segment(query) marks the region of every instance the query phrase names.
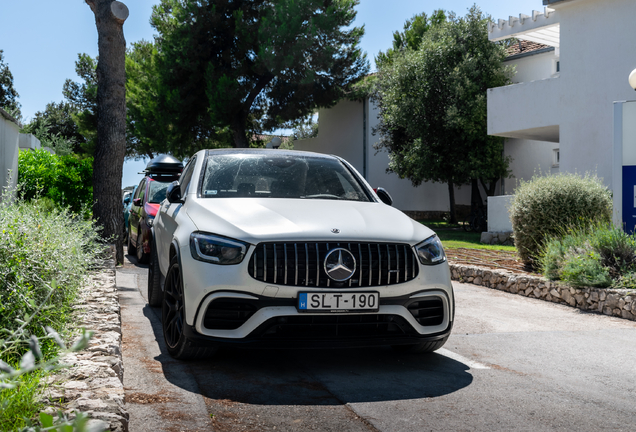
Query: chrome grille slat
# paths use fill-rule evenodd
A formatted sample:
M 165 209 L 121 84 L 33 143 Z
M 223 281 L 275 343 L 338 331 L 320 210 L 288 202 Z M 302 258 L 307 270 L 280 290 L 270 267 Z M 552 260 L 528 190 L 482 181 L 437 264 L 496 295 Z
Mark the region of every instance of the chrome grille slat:
M 308 286 L 309 286 L 309 260 L 308 245 L 309 244 L 305 243 L 305 248 L 306 266 L 305 285 Z
M 386 245 L 387 253 L 387 285 L 390 284 L 391 278 L 391 256 L 390 249 L 389 245 Z
M 381 282 L 382 268 L 382 261 L 381 248 L 379 244 L 377 245 L 378 251 L 378 261 L 379 265 L 378 272 L 378 286 L 382 284 Z
M 277 259 L 276 244 L 273 244 L 274 256 L 274 282 L 276 285 L 277 281 L 277 276 L 278 266 Z
M 360 266 L 359 271 L 359 279 L 358 277 L 359 282 L 358 286 L 362 286 L 362 249 L 361 245 L 358 245 L 359 265 Z
M 327 278 L 327 287 L 330 287 L 330 282 L 331 282 L 329 278 Z M 329 243 L 327 243 L 326 246 L 326 250 L 328 251 L 330 250 Z M 320 261 L 318 258 L 318 262 L 320 263 Z
M 320 262 L 319 245 L 320 244 L 316 243 L 316 267 L 317 265 L 316 272 L 316 287 L 320 286 L 319 285 L 320 275 Z
M 353 276 L 355 276 L 355 272 L 354 274 L 349 280 L 349 287 L 353 286 L 352 285 L 353 280 Z M 352 252 L 353 255 L 352 247 L 351 249 L 351 245 L 349 242 L 348 246 L 348 250 Z M 340 246 L 339 244 L 338 246 Z
M 267 245 L 265 244 L 263 245 L 264 257 L 264 261 L 263 259 L 264 265 L 264 281 L 267 282 L 267 267 L 268 269 L 267 260 Z
M 395 245 L 396 253 L 396 284 L 399 283 L 399 275 L 400 263 L 400 259 L 398 245 Z
M 284 253 L 284 263 L 285 267 L 284 274 L 284 284 L 287 285 L 288 271 L 288 265 L 287 248 L 287 244 L 285 244 L 283 245 Z
M 298 261 L 298 255 L 297 244 L 295 243 L 294 242 L 295 260 L 295 279 L 294 285 L 298 286 L 298 272 L 299 268 Z
M 352 242 L 348 243 L 306 242 L 278 242 L 276 243 L 261 243 L 255 247 L 247 267 L 250 276 L 260 281 L 279 285 L 334 288 L 373 287 L 390 285 L 407 282 L 416 278 L 419 271 L 414 249 L 405 244 L 369 243 Z M 329 251 L 337 248 L 342 248 L 350 251 L 356 259 L 356 270 L 350 279 L 344 282 L 335 282 L 328 277 L 321 264 Z M 315 262 L 316 268 L 315 273 L 311 267 Z M 315 259 L 309 255 L 316 253 Z M 395 272 L 395 277 L 390 276 Z

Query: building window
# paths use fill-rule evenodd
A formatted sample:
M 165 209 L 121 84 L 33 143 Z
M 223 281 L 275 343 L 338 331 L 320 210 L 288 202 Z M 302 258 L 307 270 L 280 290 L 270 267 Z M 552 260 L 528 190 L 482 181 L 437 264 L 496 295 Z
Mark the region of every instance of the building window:
M 560 62 L 559 58 L 554 58 L 552 64 L 553 62 L 553 66 L 552 71 L 553 69 L 552 76 L 554 77 L 558 77 L 560 73 Z
M 557 167 L 559 166 L 560 158 L 560 154 L 559 149 L 553 149 L 553 160 L 552 167 Z

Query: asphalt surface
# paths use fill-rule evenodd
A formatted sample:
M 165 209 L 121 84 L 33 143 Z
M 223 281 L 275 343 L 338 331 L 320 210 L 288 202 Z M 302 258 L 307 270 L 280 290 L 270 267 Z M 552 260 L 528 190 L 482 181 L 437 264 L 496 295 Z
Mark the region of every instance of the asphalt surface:
M 636 322 L 587 313 L 571 308 L 468 284 L 454 284 L 457 306 L 454 333 L 445 346 L 434 354 L 422 355 L 397 354 L 389 348 L 346 350 L 224 350 L 209 360 L 193 362 L 175 361 L 168 356 L 163 341 L 160 309 L 150 308 L 146 301 L 147 267 L 130 261 L 116 272 L 122 307 L 124 379 L 131 432 L 156 431 L 506 431 L 633 431 L 636 427 Z

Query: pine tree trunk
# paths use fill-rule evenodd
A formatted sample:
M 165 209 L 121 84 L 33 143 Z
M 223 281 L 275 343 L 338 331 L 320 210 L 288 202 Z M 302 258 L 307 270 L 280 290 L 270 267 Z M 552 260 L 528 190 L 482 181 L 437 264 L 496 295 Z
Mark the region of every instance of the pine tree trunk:
M 238 120 L 232 123 L 231 128 L 233 134 L 234 144 L 235 148 L 245 148 L 249 147 L 249 143 L 246 136 L 245 125 L 245 121 Z
M 456 215 L 456 207 L 455 202 L 454 187 L 454 183 L 451 181 L 449 181 L 448 184 L 449 197 L 450 205 L 450 219 L 449 223 L 452 224 L 456 224 L 458 223 Z
M 478 179 L 471 179 L 471 212 L 473 212 L 484 207 L 483 198 L 482 200 L 481 192 L 479 188 L 479 184 Z
M 128 15 L 128 8 L 121 2 L 109 0 L 85 0 L 94 13 L 98 35 L 98 52 L 99 58 L 97 68 L 98 87 L 97 94 L 97 144 L 94 157 L 93 178 L 93 190 L 94 196 L 93 217 L 102 228 L 102 236 L 116 243 L 116 258 L 118 263 L 123 263 L 123 219 L 121 186 L 126 140 L 125 59 L 126 45 L 123 32 L 123 25 Z

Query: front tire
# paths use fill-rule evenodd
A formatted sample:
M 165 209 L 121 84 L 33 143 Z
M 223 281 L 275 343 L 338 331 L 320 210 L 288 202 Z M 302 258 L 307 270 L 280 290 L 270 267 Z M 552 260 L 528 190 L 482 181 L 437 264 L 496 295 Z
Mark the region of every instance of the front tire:
M 145 264 L 149 262 L 149 254 L 145 253 L 144 254 L 143 245 L 143 233 L 140 225 L 138 228 L 138 232 L 136 244 L 136 255 L 138 263 Z
M 151 252 L 150 262 L 148 274 L 148 302 L 151 307 L 158 307 L 162 305 L 162 294 L 160 281 L 161 277 L 158 260 L 158 257 L 155 242 L 153 241 Z
M 162 306 L 162 322 L 164 338 L 169 355 L 175 359 L 184 360 L 203 358 L 211 355 L 215 350 L 211 348 L 194 346 L 192 342 L 185 334 L 185 310 L 183 286 L 180 266 L 176 256 L 172 258 L 170 266 L 166 276 Z
M 134 247 L 132 243 L 131 232 L 131 228 L 129 224 L 128 234 L 127 245 L 127 251 L 128 255 L 132 255 L 131 256 L 136 254 L 136 250 L 135 245 Z

